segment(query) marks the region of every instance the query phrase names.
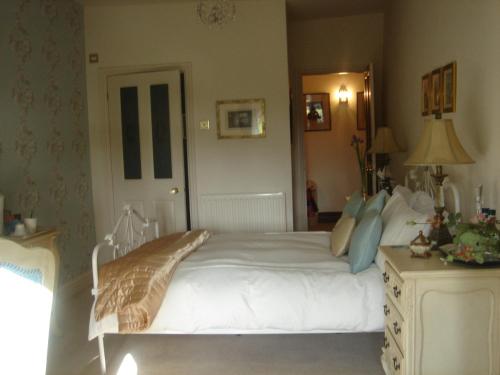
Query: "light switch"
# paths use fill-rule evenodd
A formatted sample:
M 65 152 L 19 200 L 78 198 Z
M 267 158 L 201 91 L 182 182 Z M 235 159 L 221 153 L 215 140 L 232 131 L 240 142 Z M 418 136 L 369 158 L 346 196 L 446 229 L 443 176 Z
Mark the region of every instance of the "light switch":
M 204 121 L 200 121 L 200 129 L 203 130 L 209 130 L 210 128 L 210 121 L 208 120 L 202 120 Z

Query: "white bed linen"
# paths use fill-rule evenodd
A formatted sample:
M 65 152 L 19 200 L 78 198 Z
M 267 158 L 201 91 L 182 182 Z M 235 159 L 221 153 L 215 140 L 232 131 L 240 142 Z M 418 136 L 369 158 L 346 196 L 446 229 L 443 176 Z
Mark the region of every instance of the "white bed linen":
M 366 270 L 357 274 L 350 273 L 347 257 L 337 258 L 330 253 L 330 232 L 296 232 L 272 234 L 217 234 L 180 264 L 173 277 L 162 305 L 150 328 L 142 333 L 199 334 L 239 334 L 341 332 L 363 332 L 383 330 L 383 313 L 384 293 L 381 272 L 374 264 Z M 99 322 L 95 322 L 92 308 L 89 327 L 89 340 L 103 333 L 118 333 L 117 315 L 109 315 Z

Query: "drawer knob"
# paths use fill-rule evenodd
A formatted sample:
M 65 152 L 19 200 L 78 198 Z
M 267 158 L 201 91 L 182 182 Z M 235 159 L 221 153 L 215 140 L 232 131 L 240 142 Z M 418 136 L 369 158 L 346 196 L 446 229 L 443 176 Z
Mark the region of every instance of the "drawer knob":
M 401 327 L 399 327 L 399 325 L 397 321 L 396 320 L 393 324 L 394 331 L 396 335 L 400 334 L 401 332 Z
M 387 305 L 386 303 L 384 306 L 384 315 L 387 316 L 390 314 L 390 309 Z
M 401 294 L 401 290 L 396 286 L 394 286 L 393 289 L 393 293 L 396 298 L 398 298 Z
M 383 280 L 385 284 L 387 284 L 389 280 L 389 276 L 386 271 L 385 273 L 384 271 L 383 276 Z
M 396 371 L 400 369 L 400 364 L 397 359 L 397 357 L 393 357 L 392 359 L 393 361 L 393 365 L 395 371 L 396 369 Z
M 388 340 L 386 336 L 384 336 L 384 347 L 385 349 L 389 348 L 390 345 Z

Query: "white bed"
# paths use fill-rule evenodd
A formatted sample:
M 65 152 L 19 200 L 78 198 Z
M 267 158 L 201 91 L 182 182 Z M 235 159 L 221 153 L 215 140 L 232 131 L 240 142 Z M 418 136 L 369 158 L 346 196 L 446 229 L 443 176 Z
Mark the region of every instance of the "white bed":
M 180 264 L 174 275 L 162 305 L 151 327 L 142 333 L 159 334 L 233 334 L 306 333 L 383 331 L 383 307 L 384 300 L 382 273 L 375 264 L 363 272 L 351 274 L 347 257 L 337 258 L 332 255 L 330 249 L 330 232 L 297 232 L 274 234 L 234 234 L 214 235 L 201 247 Z M 97 323 L 91 313 L 89 340 L 105 333 L 118 333 L 117 315 L 110 315 Z

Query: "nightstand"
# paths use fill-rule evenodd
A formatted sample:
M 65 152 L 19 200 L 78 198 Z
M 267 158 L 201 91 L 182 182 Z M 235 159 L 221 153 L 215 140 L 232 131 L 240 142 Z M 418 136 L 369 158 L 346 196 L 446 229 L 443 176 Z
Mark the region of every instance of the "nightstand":
M 17 243 L 26 248 L 41 247 L 50 250 L 54 256 L 55 266 L 55 274 L 53 296 L 53 301 L 51 331 L 57 335 L 61 335 L 61 331 L 58 326 L 55 316 L 55 310 L 57 291 L 59 275 L 60 259 L 59 253 L 56 242 L 59 232 L 54 228 L 50 228 L 46 229 L 42 229 L 32 234 L 20 237 L 12 236 L 3 237 Z
M 386 257 L 384 278 L 386 302 L 384 307 L 385 321 L 384 345 L 382 349 L 382 364 L 387 375 L 500 375 L 500 268 L 492 268 L 451 263 L 445 264 L 440 260 L 441 254 L 435 251 L 429 259 L 411 258 L 409 249 L 385 247 L 379 248 Z

